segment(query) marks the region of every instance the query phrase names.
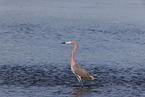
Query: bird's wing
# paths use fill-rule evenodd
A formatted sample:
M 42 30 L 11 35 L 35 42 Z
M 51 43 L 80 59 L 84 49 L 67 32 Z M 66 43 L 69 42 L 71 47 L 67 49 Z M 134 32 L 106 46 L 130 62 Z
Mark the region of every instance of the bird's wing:
M 89 78 L 90 76 L 90 75 L 87 71 L 77 64 L 76 63 L 73 67 L 74 71 L 75 74 L 81 76 L 83 78 Z

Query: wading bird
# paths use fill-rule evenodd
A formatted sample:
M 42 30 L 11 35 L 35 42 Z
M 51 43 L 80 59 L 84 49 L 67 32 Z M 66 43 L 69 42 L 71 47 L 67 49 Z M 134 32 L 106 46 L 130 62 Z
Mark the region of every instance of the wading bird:
M 83 86 L 81 79 L 82 78 L 88 81 L 90 81 L 94 80 L 94 77 L 92 76 L 84 69 L 76 63 L 75 62 L 73 58 L 74 54 L 75 49 L 76 51 L 77 45 L 75 41 L 70 41 L 68 42 L 64 42 L 61 44 L 73 44 L 74 46 L 74 47 L 71 53 L 70 59 L 71 69 L 74 74 L 75 74 L 78 80 L 82 87 L 82 84 Z

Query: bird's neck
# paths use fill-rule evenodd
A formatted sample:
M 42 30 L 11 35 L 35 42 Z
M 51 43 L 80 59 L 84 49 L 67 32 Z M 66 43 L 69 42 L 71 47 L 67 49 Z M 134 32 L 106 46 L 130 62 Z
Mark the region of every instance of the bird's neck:
M 71 53 L 70 59 L 71 65 L 74 65 L 75 64 L 74 59 L 74 53 L 77 47 L 76 43 L 74 43 L 74 47 Z

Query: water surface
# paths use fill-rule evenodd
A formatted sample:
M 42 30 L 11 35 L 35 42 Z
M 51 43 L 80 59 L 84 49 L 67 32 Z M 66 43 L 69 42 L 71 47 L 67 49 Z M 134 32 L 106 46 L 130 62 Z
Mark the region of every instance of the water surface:
M 145 5 L 145 0 L 120 0 L 116 1 L 98 0 L 99 1 L 93 0 L 92 1 L 86 0 L 73 1 L 59 0 L 41 0 L 41 4 L 39 0 L 34 2 L 33 0 L 27 1 L 19 1 L 15 0 L 11 1 L 5 0 L 1 0 L 0 9 L 0 59 L 0 97 L 52 97 L 56 96 L 65 97 L 115 97 L 143 97 L 145 94 L 145 76 L 145 58 L 145 26 L 145 15 L 144 11 Z M 74 39 L 77 43 L 78 47 L 75 53 L 75 61 L 84 68 L 92 75 L 96 78 L 89 84 L 83 79 L 84 87 L 81 88 L 74 74 L 71 72 L 69 58 L 73 45 L 62 45 L 60 42 L 69 41 Z

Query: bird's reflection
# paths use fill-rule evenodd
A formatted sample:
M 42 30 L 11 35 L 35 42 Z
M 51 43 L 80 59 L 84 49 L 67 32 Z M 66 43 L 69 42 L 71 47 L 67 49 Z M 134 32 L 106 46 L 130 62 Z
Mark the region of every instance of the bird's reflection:
M 90 94 L 92 89 L 91 87 L 77 87 L 73 89 L 71 93 L 71 97 L 81 97 L 86 96 Z

